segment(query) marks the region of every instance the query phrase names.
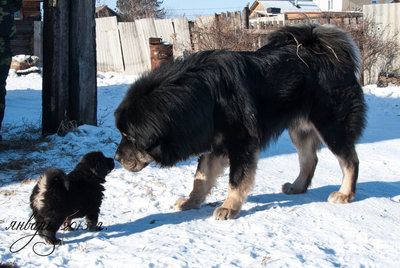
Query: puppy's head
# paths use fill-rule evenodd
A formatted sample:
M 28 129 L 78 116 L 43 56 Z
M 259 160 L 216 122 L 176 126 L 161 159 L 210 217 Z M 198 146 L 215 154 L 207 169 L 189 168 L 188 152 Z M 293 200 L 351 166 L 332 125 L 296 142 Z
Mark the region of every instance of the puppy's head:
M 102 152 L 92 152 L 85 154 L 80 162 L 80 164 L 84 166 L 88 169 L 99 178 L 101 179 L 99 183 L 103 183 L 105 182 L 105 178 L 109 172 L 110 173 L 114 168 L 114 161 L 112 158 L 108 158 L 104 156 Z

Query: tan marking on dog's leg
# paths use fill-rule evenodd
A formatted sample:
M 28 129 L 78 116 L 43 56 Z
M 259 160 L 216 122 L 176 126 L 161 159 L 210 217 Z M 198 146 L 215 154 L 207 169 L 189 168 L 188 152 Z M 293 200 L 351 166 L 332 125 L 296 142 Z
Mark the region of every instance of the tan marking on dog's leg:
M 357 155 L 354 150 L 352 160 L 348 162 L 343 159 L 338 157 L 340 165 L 342 169 L 343 175 L 343 179 L 342 184 L 338 192 L 334 192 L 329 195 L 328 201 L 334 203 L 341 203 L 339 204 L 347 203 L 355 198 L 355 187 L 358 174 L 358 166 L 359 161 Z
M 228 163 L 228 158 L 224 156 L 216 156 L 212 154 L 208 154 L 202 156 L 199 160 L 198 167 L 195 176 L 192 190 L 189 196 L 185 198 L 181 198 L 176 201 L 175 206 L 177 210 L 187 210 L 199 207 L 211 190 L 215 183 L 215 182 L 219 175 L 221 175 Z
M 249 193 L 253 185 L 254 181 L 254 175 L 246 179 L 246 183 L 237 188 L 233 188 L 229 185 L 228 192 L 228 196 L 224 202 L 221 207 L 215 209 L 213 215 L 214 219 L 219 220 L 223 220 L 232 219 L 236 218 L 240 211 L 242 206 L 246 200 Z
M 282 191 L 287 194 L 294 194 L 303 193 L 307 191 L 307 189 L 311 182 L 318 160 L 316 152 L 320 146 L 321 142 L 318 136 L 313 129 L 310 124 L 302 123 L 297 126 L 289 131 L 293 143 L 298 151 L 299 159 L 300 171 L 298 176 L 296 180 L 292 183 L 285 183 L 282 187 Z
M 217 220 L 223 220 L 232 219 L 236 218 L 240 211 L 242 206 L 246 200 L 249 193 L 254 183 L 256 170 L 257 166 L 257 162 L 253 166 L 249 167 L 245 173 L 244 177 L 241 182 L 237 187 L 233 187 L 229 184 L 228 192 L 228 196 L 222 205 L 214 210 L 213 217 Z M 258 151 L 255 157 L 256 159 L 258 156 Z

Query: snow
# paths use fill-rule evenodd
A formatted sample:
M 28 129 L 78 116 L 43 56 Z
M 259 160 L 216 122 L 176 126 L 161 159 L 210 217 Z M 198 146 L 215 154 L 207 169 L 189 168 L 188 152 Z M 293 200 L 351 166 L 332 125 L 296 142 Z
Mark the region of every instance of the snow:
M 37 74 L 22 76 L 10 75 L 7 81 L 6 114 L 1 134 L 9 147 L 0 147 L 0 260 L 4 263 L 14 263 L 23 267 L 265 267 L 400 267 L 400 87 L 377 88 L 374 84 L 364 88 L 368 109 L 368 125 L 357 149 L 360 160 L 359 182 L 355 200 L 345 205 L 327 203 L 328 194 L 338 189 L 341 182 L 341 171 L 336 159 L 325 147 L 319 153 L 319 162 L 311 188 L 305 195 L 286 195 L 281 192 L 281 185 L 294 180 L 298 172 L 297 154 L 286 131 L 268 150 L 261 153 L 254 187 L 236 220 L 215 221 L 211 216 L 214 209 L 222 203 L 227 194 L 228 169 L 222 176 L 202 207 L 197 210 L 178 212 L 172 207 L 176 200 L 190 193 L 196 168 L 196 158 L 180 163 L 176 167 L 164 169 L 151 165 L 138 173 L 129 173 L 116 162 L 116 168 L 107 177 L 105 196 L 101 209 L 100 220 L 106 228 L 98 233 L 80 229 L 72 232 L 58 232 L 57 236 L 64 239 L 64 244 L 55 248 L 43 245 L 38 237 L 25 237 L 35 233 L 27 227 L 30 215 L 29 197 L 39 175 L 47 167 L 58 167 L 70 172 L 84 153 L 99 149 L 107 156 L 112 157 L 116 149 L 120 136 L 114 125 L 113 113 L 135 78 L 112 73 L 105 73 L 98 76 L 98 115 L 99 127 L 84 125 L 62 137 L 54 135 L 46 138 L 40 137 L 41 107 L 41 76 Z M 26 223 L 17 227 L 17 222 Z

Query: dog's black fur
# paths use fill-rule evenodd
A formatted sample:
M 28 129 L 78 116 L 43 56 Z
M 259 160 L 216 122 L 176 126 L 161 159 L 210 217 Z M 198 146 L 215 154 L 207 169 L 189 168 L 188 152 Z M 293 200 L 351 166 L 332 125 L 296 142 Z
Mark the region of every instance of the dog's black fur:
M 139 171 L 153 161 L 162 166 L 171 166 L 192 156 L 200 155 L 198 173 L 204 175 L 207 182 L 212 183 L 213 175 L 206 174 L 213 166 L 213 160 L 228 157 L 230 165 L 230 192 L 238 191 L 240 198 L 228 195 L 228 199 L 213 215 L 218 219 L 232 218 L 236 216 L 250 188 L 256 167 L 259 150 L 278 137 L 285 129 L 289 129 L 293 141 L 299 151 L 301 170 L 296 183 L 283 185 L 283 191 L 289 194 L 305 192 L 311 181 L 317 160 L 315 153 L 323 141 L 338 158 L 344 173 L 346 183 L 338 193 L 333 193 L 330 198 L 332 202 L 345 203 L 353 198 L 358 171 L 358 160 L 354 145 L 361 134 L 365 124 L 365 106 L 362 89 L 359 83 L 361 63 L 359 52 L 351 38 L 339 28 L 327 25 L 300 25 L 284 27 L 270 35 L 267 44 L 256 52 L 236 52 L 221 50 L 206 51 L 193 54 L 187 58 L 173 61 L 143 76 L 134 83 L 115 112 L 116 124 L 123 137 L 114 157 L 129 171 Z M 209 192 L 208 185 L 204 191 L 196 186 L 190 196 L 178 205 L 178 209 L 187 209 L 198 206 Z
M 111 158 L 107 158 L 100 152 L 91 152 L 85 154 L 74 170 L 67 175 L 64 171 L 54 168 L 47 169 L 33 189 L 30 199 L 30 204 L 37 226 L 38 234 L 51 244 L 57 244 L 61 242 L 56 237 L 56 232 L 64 222 L 65 229 L 71 230 L 71 220 L 77 218 L 86 217 L 87 227 L 91 230 L 97 230 L 98 217 L 103 196 L 105 177 L 114 167 L 114 160 Z

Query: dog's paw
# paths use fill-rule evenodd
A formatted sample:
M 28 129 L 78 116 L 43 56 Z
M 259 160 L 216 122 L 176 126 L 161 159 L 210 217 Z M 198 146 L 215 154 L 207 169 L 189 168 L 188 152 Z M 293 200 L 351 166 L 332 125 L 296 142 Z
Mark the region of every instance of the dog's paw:
M 286 183 L 282 185 L 282 192 L 286 194 L 294 194 L 293 188 L 291 183 Z
M 188 198 L 179 198 L 175 203 L 174 207 L 179 211 L 189 210 L 192 209 L 196 209 L 200 208 L 200 204 L 192 199 Z
M 298 194 L 307 192 L 307 189 L 297 189 L 295 186 L 295 184 L 290 183 L 286 183 L 282 185 L 282 192 L 286 194 Z
M 239 210 L 228 209 L 228 208 L 223 207 L 219 207 L 214 210 L 213 217 L 216 220 L 221 220 L 234 219 L 239 214 Z
M 329 197 L 328 200 L 329 202 L 339 204 L 343 204 L 348 203 L 352 200 L 354 199 L 354 194 L 346 195 L 340 192 L 332 192 Z

